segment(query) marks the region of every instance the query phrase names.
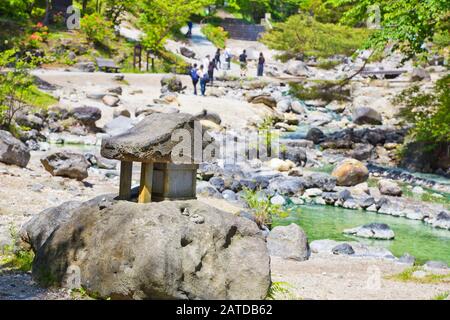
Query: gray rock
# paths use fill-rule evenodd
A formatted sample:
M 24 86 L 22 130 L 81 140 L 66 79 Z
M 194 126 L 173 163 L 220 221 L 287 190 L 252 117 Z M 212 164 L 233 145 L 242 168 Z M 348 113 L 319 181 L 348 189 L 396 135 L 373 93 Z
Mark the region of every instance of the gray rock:
M 343 233 L 360 237 L 367 238 L 385 240 L 389 240 L 394 239 L 395 235 L 391 228 L 387 224 L 379 223 L 370 223 L 357 228 L 349 229 L 344 230 Z
M 413 266 L 415 262 L 415 257 L 410 255 L 407 253 L 406 253 L 400 257 L 398 261 L 399 262 L 405 264 L 407 264 Z
M 87 72 L 91 73 L 96 71 L 96 67 L 94 63 L 92 62 L 79 62 L 74 65 L 74 68 L 82 72 Z
M 440 261 L 427 261 L 424 265 L 426 269 L 448 269 L 447 263 Z
M 302 115 L 306 114 L 306 106 L 303 101 L 299 101 L 295 100 L 297 101 L 292 101 L 291 105 L 291 109 L 294 113 Z
M 75 270 L 79 271 L 81 285 L 88 293 L 118 299 L 265 299 L 270 285 L 270 260 L 264 237 L 253 222 L 216 209 L 198 201 L 166 202 L 143 204 L 122 201 L 102 202 L 83 203 L 67 221 L 59 225 L 41 247 L 37 250 L 33 266 L 33 279 L 42 285 L 67 286 L 71 271 Z M 110 232 L 118 229 L 122 232 Z
M 306 166 L 307 160 L 307 154 L 305 149 L 301 147 L 292 147 L 288 145 L 285 145 L 282 149 L 281 156 L 282 160 L 289 160 L 300 166 Z
M 166 105 L 150 105 L 148 106 L 140 107 L 136 109 L 135 114 L 136 118 L 142 115 L 146 116 L 154 113 L 165 113 L 167 114 L 180 113 L 180 109 L 178 108 Z
M 86 106 L 82 107 L 78 107 L 73 109 L 70 114 L 74 118 L 78 120 L 84 125 L 89 128 L 94 128 L 96 127 L 95 122 L 101 119 L 102 114 L 100 109 L 96 107 L 93 107 Z
M 223 122 L 222 121 L 220 116 L 218 113 L 210 111 L 207 111 L 205 108 L 203 111 L 195 115 L 194 118 L 196 120 L 208 120 L 219 125 Z
M 296 60 L 291 60 L 286 63 L 286 64 L 284 72 L 290 75 L 295 76 L 307 76 L 311 75 L 311 73 L 306 63 Z
M 289 196 L 298 194 L 302 192 L 305 188 L 305 179 L 298 177 L 279 177 L 271 180 L 268 189 L 270 192 L 277 193 L 283 195 L 289 195 Z
M 377 111 L 370 107 L 358 107 L 356 108 L 355 108 L 352 114 L 352 118 L 354 123 L 360 125 L 364 124 L 381 125 L 382 123 L 382 119 L 381 115 Z
M 101 155 L 106 158 L 124 161 L 136 161 L 138 162 L 147 161 L 151 159 L 156 162 L 163 162 L 192 163 L 196 160 L 194 152 L 196 148 L 190 145 L 182 149 L 185 151 L 189 148 L 192 153 L 184 152 L 180 157 L 178 153 L 171 154 L 176 146 L 180 146 L 180 139 L 173 136 L 177 131 L 181 133 L 189 133 L 191 137 L 194 137 L 194 123 L 193 116 L 185 113 L 169 114 L 155 113 L 146 117 L 134 127 L 128 131 L 120 135 L 108 138 L 104 138 L 102 142 Z M 209 143 L 203 139 L 200 143 L 202 147 L 206 147 Z M 185 131 L 178 131 L 183 128 Z M 202 136 L 202 131 L 198 133 Z
M 368 144 L 355 143 L 354 148 L 350 153 L 349 156 L 360 161 L 366 160 L 371 158 L 374 149 L 372 145 Z
M 225 189 L 225 182 L 223 178 L 221 177 L 212 177 L 209 181 L 209 183 L 219 191 L 219 192 L 223 192 Z
M 26 113 L 22 113 L 15 116 L 14 120 L 18 125 L 29 128 L 37 130 L 41 130 L 43 128 L 44 124 L 44 120 L 40 117 L 34 114 L 29 113 L 25 114 Z
M 355 252 L 353 248 L 350 244 L 346 243 L 342 243 L 332 248 L 332 253 L 336 255 L 353 255 Z
M 16 165 L 20 167 L 26 167 L 30 159 L 30 152 L 28 147 L 23 143 L 8 132 L 0 129 L 0 162 L 11 165 Z
M 197 195 L 203 196 L 206 197 L 219 198 L 219 199 L 223 198 L 222 194 L 213 186 L 208 182 L 204 181 L 199 181 L 197 182 L 196 191 Z
M 276 106 L 277 110 L 282 113 L 286 113 L 290 111 L 291 105 L 291 100 L 289 99 L 284 99 L 280 101 L 279 101 Z
M 111 136 L 117 136 L 122 134 L 128 131 L 132 128 L 133 128 L 133 123 L 131 119 L 127 117 L 121 116 L 119 116 L 106 124 L 103 129 L 105 133 Z
M 120 102 L 120 98 L 116 96 L 110 95 L 105 95 L 102 99 L 103 103 L 108 106 L 112 107 L 116 107 L 119 103 Z
M 277 103 L 276 99 L 269 94 L 260 94 L 262 95 L 252 96 L 248 98 L 248 102 L 255 104 L 263 104 L 273 109 L 275 109 L 277 105 Z
M 117 118 L 117 117 L 121 116 L 129 118 L 131 118 L 131 114 L 130 111 L 124 108 L 118 108 L 114 110 L 113 114 L 113 118 Z
M 335 189 L 336 185 L 336 178 L 328 174 L 324 173 L 316 172 L 312 172 L 314 173 L 304 173 L 305 187 L 308 188 L 318 188 L 324 191 L 332 191 Z
M 316 144 L 318 144 L 323 141 L 323 140 L 325 136 L 322 130 L 321 130 L 317 128 L 311 128 L 308 132 L 305 139 L 313 141 Z
M 424 80 L 429 81 L 431 80 L 431 76 L 430 75 L 425 69 L 421 68 L 414 68 L 411 74 L 410 80 L 413 82 L 416 82 Z
M 443 211 L 439 213 L 435 218 L 431 219 L 430 223 L 435 227 L 438 228 L 450 230 L 450 214 L 447 212 Z
M 110 93 L 118 95 L 122 95 L 123 91 L 122 87 L 120 86 L 116 86 L 118 87 L 114 87 L 107 90 Z
M 310 246 L 311 252 L 321 254 L 325 253 L 329 254 L 332 253 L 332 249 L 337 246 L 339 242 L 332 240 L 326 239 L 322 239 L 324 240 L 315 240 L 310 243 Z
M 82 154 L 64 151 L 62 152 L 58 152 L 48 155 L 40 160 L 45 169 L 54 176 L 60 176 L 78 180 L 81 181 L 88 177 L 88 169 L 90 165 Z
M 378 183 L 378 187 L 380 192 L 382 195 L 397 196 L 401 196 L 402 194 L 402 190 L 398 185 L 398 184 L 392 181 L 385 179 L 381 179 Z
M 279 205 L 282 206 L 286 204 L 286 201 L 284 197 L 280 195 L 276 195 L 274 196 L 270 199 L 270 202 L 275 205 Z
M 270 255 L 299 261 L 304 261 L 309 259 L 310 251 L 306 234 L 298 225 L 293 223 L 288 226 L 277 226 L 271 231 L 267 239 L 267 245 Z
M 181 47 L 180 50 L 181 55 L 182 55 L 188 58 L 193 59 L 194 59 L 196 54 L 195 53 L 195 52 L 186 47 Z
M 224 190 L 222 193 L 222 195 L 225 200 L 233 202 L 238 200 L 238 197 L 234 191 L 230 190 Z
M 181 79 L 175 75 L 165 75 L 161 80 L 161 86 L 167 88 L 169 92 L 180 92 L 185 89 L 184 88 Z

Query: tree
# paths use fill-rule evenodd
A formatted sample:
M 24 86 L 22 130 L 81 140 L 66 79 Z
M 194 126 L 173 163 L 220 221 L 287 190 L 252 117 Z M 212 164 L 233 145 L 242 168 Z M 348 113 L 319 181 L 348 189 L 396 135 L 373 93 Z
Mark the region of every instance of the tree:
M 436 34 L 448 34 L 448 30 L 450 26 L 449 20 L 450 4 L 449 0 L 398 0 L 394 1 L 390 0 L 327 0 L 335 6 L 351 5 L 342 17 L 341 22 L 352 25 L 366 21 L 371 18 L 380 26 L 369 38 L 364 47 L 373 49 L 382 50 L 389 44 L 393 45 L 392 50 L 400 50 L 405 56 L 405 61 L 417 57 L 423 57 L 427 55 L 427 51 L 426 44 L 433 41 Z
M 324 58 L 339 54 L 350 55 L 354 53 L 359 47 L 361 47 L 368 36 L 368 32 L 366 29 L 354 28 L 332 24 L 319 22 L 309 15 L 302 14 L 290 17 L 286 22 L 275 24 L 274 29 L 264 35 L 262 40 L 270 47 L 274 49 L 286 51 L 288 58 L 299 54 Z
M 137 5 L 135 0 L 105 0 L 104 3 L 105 11 L 105 15 L 115 26 L 120 24 L 122 15 L 125 11 L 130 13 L 134 12 Z
M 146 35 L 143 41 L 144 46 L 156 52 L 161 49 L 165 41 L 172 31 L 179 28 L 189 21 L 191 15 L 198 12 L 206 6 L 215 2 L 212 0 L 174 0 L 170 1 L 164 0 L 145 0 L 140 3 L 141 13 L 141 25 L 144 30 Z
M 2 16 L 10 18 L 22 18 L 20 19 L 28 18 L 30 11 L 30 9 L 34 3 L 34 0 L 1 0 L 0 3 L 0 16 Z
M 25 97 L 29 91 L 33 84 L 33 80 L 28 71 L 30 67 L 34 66 L 35 59 L 33 57 L 29 56 L 23 59 L 16 59 L 16 51 L 12 49 L 0 53 L 0 127 L 10 130 L 13 129 L 13 121 L 16 114 L 23 109 L 27 105 L 24 101 Z M 25 62 L 30 59 L 32 63 Z M 1 70 L 8 67 L 8 70 Z

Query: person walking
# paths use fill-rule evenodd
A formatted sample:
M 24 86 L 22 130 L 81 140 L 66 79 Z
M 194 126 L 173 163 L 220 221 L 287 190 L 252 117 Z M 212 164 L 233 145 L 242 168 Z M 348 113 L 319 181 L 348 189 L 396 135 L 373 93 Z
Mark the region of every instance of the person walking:
M 243 53 L 239 56 L 240 66 L 241 73 L 241 77 L 246 77 L 247 71 L 247 57 L 246 50 L 243 50 Z
M 205 71 L 207 71 L 209 67 L 210 61 L 210 55 L 208 55 L 202 60 L 202 64 Z
M 201 65 L 199 70 L 198 71 L 198 76 L 200 80 L 201 95 L 204 96 L 206 95 L 206 86 L 209 81 L 209 77 L 208 72 L 205 72 L 203 65 Z
M 217 67 L 215 59 L 214 59 L 210 61 L 207 72 L 208 72 L 209 80 L 209 81 L 212 87 L 213 86 L 214 76 L 214 70 L 218 68 Z
M 190 73 L 190 75 L 192 80 L 194 91 L 194 95 L 197 95 L 197 85 L 199 81 L 198 71 L 197 64 L 194 64 L 192 68 L 191 66 Z
M 188 23 L 188 30 L 187 35 L 186 33 L 187 38 L 191 38 L 192 36 L 193 23 L 194 22 L 190 21 Z
M 214 58 L 217 70 L 220 70 L 217 68 L 222 68 L 220 57 L 221 57 L 221 52 L 220 48 L 218 48 L 215 55 L 215 58 Z
M 231 70 L 231 60 L 232 56 L 231 51 L 228 47 L 225 50 L 225 51 L 224 55 L 227 66 L 226 70 Z
M 264 72 L 265 59 L 263 53 L 261 52 L 258 60 L 257 75 L 258 77 L 262 77 Z

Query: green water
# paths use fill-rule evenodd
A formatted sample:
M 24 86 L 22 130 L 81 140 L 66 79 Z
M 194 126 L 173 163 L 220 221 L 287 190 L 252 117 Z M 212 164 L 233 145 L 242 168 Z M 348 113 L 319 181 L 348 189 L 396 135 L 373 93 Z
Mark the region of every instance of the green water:
M 450 231 L 437 229 L 428 226 L 420 221 L 411 220 L 404 218 L 395 217 L 363 211 L 351 210 L 329 206 L 297 206 L 293 211 L 288 218 L 282 219 L 275 221 L 275 225 L 287 225 L 291 223 L 297 223 L 304 229 L 310 241 L 321 239 L 330 239 L 340 241 L 356 241 L 373 246 L 384 247 L 391 251 L 395 256 L 399 257 L 405 253 L 408 253 L 416 257 L 418 262 L 422 263 L 428 260 L 439 260 L 444 261 L 450 264 Z M 365 239 L 349 236 L 342 234 L 343 229 L 355 227 L 372 222 L 386 223 L 392 228 L 396 236 L 394 240 L 388 241 Z

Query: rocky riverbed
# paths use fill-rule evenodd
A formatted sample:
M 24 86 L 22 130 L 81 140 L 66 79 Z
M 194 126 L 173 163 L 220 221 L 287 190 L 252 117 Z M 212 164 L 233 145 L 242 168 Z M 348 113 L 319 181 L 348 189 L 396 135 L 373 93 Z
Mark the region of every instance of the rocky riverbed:
M 200 165 L 196 190 L 202 202 L 251 220 L 256 218 L 244 200 L 245 190 L 257 191 L 261 198 L 268 198 L 275 205 L 301 207 L 305 205 L 328 206 L 365 211 L 423 222 L 424 226 L 450 233 L 450 185 L 448 181 L 449 167 L 427 170 L 438 175 L 420 176 L 407 170 L 398 170 L 398 149 L 405 139 L 407 127 L 401 125 L 395 115 L 396 106 L 389 99 L 411 83 L 406 77 L 398 81 L 359 79 L 350 85 L 351 102 L 302 101 L 291 96 L 288 83 L 270 78 L 240 82 L 224 78 L 208 89 L 208 97 L 203 98 L 190 95 L 188 78 L 154 75 L 113 75 L 41 70 L 34 73 L 46 83 L 46 90 L 59 98 L 59 105 L 46 111 L 19 115 L 20 124 L 32 129 L 21 133 L 19 141 L 2 133 L 0 161 L 1 192 L 0 205 L 0 245 L 8 245 L 14 241 L 11 229 L 19 230 L 23 224 L 43 210 L 71 201 L 86 201 L 104 194 L 118 194 L 119 163 L 100 157 L 99 146 L 104 137 L 125 132 L 151 113 L 192 113 L 221 145 L 232 145 L 216 160 Z M 382 278 L 410 267 L 387 249 L 355 243 L 335 243 L 326 253 L 317 251 L 317 242 L 309 243 L 301 230 L 282 231 L 277 227 L 271 232 L 263 225 L 262 235 L 273 245 L 271 250 L 273 279 L 292 283 L 301 298 L 344 298 L 362 297 L 339 291 L 339 279 L 361 285 L 369 264 L 378 266 Z M 0 294 L 2 298 L 70 298 L 63 290 L 54 296 L 51 291 L 43 291 L 30 282 L 29 274 L 0 274 Z M 232 144 L 240 138 L 248 136 L 267 126 L 278 129 L 279 153 L 274 159 L 249 159 L 245 144 Z M 448 289 L 448 282 L 433 285 L 406 284 L 382 280 L 382 288 L 396 287 L 394 298 L 430 298 Z M 293 270 L 309 273 L 315 268 L 322 273 L 306 283 Z M 384 289 L 367 292 L 357 291 L 367 298 L 386 297 Z M 358 275 L 352 275 L 329 267 L 336 263 L 344 268 L 356 268 Z M 276 242 L 284 234 L 293 241 L 289 247 Z M 326 286 L 321 286 L 331 272 L 335 278 Z M 430 77 L 435 79 L 442 70 L 435 68 Z M 133 185 L 139 181 L 138 170 L 134 170 Z M 447 272 L 444 265 L 435 272 Z M 279 252 L 286 247 L 292 252 Z M 322 291 L 313 292 L 320 285 Z

